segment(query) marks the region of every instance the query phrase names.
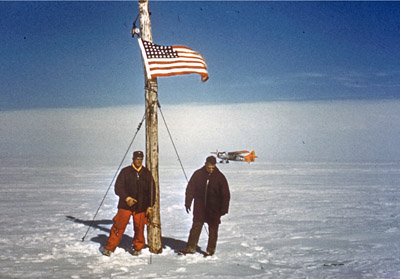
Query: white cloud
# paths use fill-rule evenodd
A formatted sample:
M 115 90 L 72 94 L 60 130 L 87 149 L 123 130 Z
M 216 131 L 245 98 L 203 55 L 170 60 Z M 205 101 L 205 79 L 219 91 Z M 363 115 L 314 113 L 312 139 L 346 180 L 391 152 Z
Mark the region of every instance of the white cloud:
M 214 150 L 222 151 L 254 149 L 262 161 L 351 161 L 398 160 L 400 156 L 398 141 L 400 137 L 400 101 L 337 101 L 333 102 L 280 102 L 227 105 L 172 105 L 163 107 L 163 112 L 181 158 L 187 164 L 198 164 Z M 0 140 L 1 156 L 39 156 L 46 158 L 61 156 L 67 158 L 82 158 L 88 160 L 120 160 L 132 138 L 143 115 L 144 110 L 141 105 L 100 109 L 59 109 L 1 112 L 0 127 L 2 136 Z M 176 160 L 176 156 L 160 114 L 159 115 L 160 160 Z M 133 149 L 144 149 L 144 124 L 134 144 Z

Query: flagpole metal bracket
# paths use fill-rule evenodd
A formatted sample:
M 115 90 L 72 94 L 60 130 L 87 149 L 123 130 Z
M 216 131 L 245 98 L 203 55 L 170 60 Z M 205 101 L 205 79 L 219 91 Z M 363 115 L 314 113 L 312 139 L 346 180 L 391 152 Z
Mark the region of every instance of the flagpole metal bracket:
M 136 25 L 136 23 L 140 14 L 138 14 L 138 15 L 133 23 L 133 27 L 132 27 L 131 32 L 132 38 L 134 38 L 136 34 L 139 39 L 140 37 L 140 30 Z
M 140 29 L 138 27 L 134 26 L 131 31 L 132 38 L 136 37 L 135 36 L 136 34 L 139 39 L 140 37 Z

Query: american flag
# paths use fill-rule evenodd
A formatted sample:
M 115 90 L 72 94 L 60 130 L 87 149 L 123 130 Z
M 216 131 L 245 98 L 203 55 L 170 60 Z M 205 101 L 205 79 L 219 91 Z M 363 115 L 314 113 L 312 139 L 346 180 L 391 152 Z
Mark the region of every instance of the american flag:
M 204 83 L 208 78 L 207 66 L 204 59 L 200 54 L 185 46 L 162 46 L 140 39 L 138 39 L 144 62 L 148 79 L 159 77 L 196 73 L 201 75 L 201 79 Z

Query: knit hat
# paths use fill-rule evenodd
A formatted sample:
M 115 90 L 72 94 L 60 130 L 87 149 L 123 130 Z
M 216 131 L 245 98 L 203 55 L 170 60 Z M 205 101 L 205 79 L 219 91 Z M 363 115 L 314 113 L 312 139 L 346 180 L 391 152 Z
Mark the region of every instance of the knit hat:
M 213 156 L 209 156 L 208 158 L 207 156 L 206 163 L 210 163 L 214 165 L 216 164 L 216 158 Z
M 143 159 L 144 156 L 142 151 L 135 151 L 133 154 L 133 158 L 135 159 L 139 158 Z

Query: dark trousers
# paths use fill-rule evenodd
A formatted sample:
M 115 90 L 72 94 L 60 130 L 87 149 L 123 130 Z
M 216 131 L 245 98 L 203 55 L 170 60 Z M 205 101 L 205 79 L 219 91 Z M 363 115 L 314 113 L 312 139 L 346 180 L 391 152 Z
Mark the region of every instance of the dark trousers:
M 190 232 L 187 245 L 186 250 L 189 253 L 194 253 L 196 250 L 197 246 L 204 222 L 193 222 Z M 209 235 L 207 249 L 207 253 L 211 255 L 215 254 L 217 240 L 218 238 L 218 232 L 219 224 L 215 224 L 217 225 L 209 225 Z

